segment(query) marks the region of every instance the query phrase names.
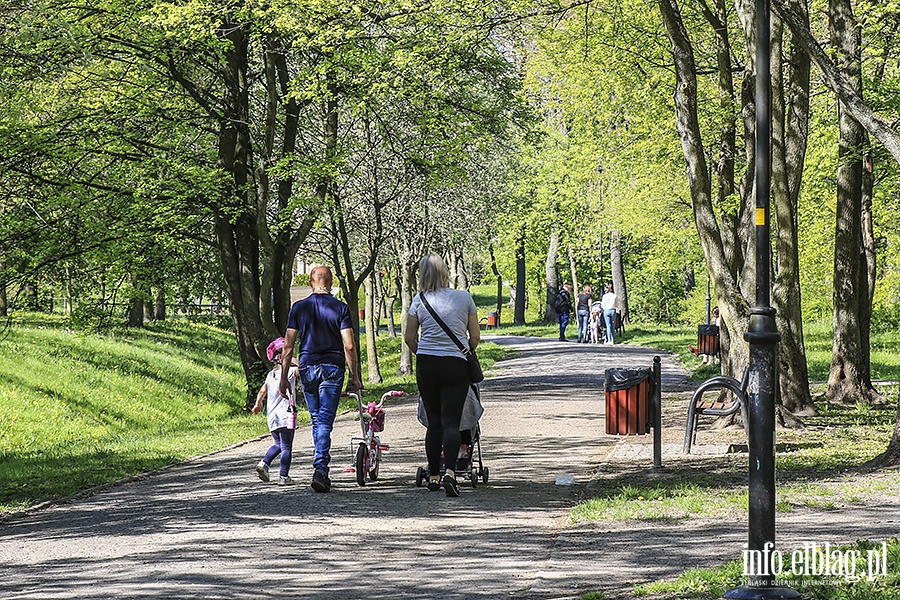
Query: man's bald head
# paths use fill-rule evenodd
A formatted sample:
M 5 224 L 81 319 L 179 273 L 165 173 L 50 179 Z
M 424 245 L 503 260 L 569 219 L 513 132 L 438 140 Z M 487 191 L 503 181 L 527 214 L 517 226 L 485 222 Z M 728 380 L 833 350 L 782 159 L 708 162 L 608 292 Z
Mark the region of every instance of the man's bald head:
M 333 275 L 331 271 L 328 267 L 319 265 L 313 268 L 310 274 L 310 281 L 313 288 L 323 288 L 330 290 L 333 283 Z

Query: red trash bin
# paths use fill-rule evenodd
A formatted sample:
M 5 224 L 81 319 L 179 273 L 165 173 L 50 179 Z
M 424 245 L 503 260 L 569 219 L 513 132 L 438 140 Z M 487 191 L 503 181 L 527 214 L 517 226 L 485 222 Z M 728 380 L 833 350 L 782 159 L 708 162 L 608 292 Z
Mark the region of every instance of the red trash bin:
M 708 325 L 702 324 L 698 326 L 698 353 L 710 356 L 718 356 L 720 347 L 719 342 L 719 327 L 715 325 Z
M 649 368 L 638 368 L 636 369 L 607 369 L 605 377 L 606 399 L 606 433 L 613 435 L 645 435 L 649 429 L 649 381 L 651 373 Z

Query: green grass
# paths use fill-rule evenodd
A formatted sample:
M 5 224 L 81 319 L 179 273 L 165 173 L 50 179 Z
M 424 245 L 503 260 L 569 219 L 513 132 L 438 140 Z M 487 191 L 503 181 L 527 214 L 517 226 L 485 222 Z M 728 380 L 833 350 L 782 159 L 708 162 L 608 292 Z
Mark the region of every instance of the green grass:
M 794 574 L 790 554 L 802 548 L 794 548 L 784 551 L 784 570 L 778 577 L 778 582 L 802 593 L 803 598 L 811 600 L 896 600 L 900 595 L 900 542 L 896 537 L 889 540 L 875 542 L 860 540 L 853 544 L 829 549 L 831 553 L 840 552 L 842 556 L 854 557 L 848 564 L 855 564 L 855 574 L 849 577 L 842 574 L 827 576 L 811 574 Z M 721 598 L 725 591 L 747 583 L 742 559 L 709 568 L 687 570 L 674 580 L 635 585 L 634 596 L 684 600 L 695 599 L 707 600 Z M 873 567 L 879 563 L 874 557 L 881 557 L 886 550 L 888 567 L 879 573 L 875 567 L 869 578 L 869 559 L 871 551 Z
M 649 485 L 629 484 L 622 485 L 605 494 L 578 504 L 570 515 L 570 523 L 596 521 L 640 521 L 644 520 L 676 522 L 688 519 L 733 513 L 737 515 L 739 509 L 747 510 L 747 492 L 736 489 L 723 490 L 693 482 L 674 482 Z
M 701 568 L 688 570 L 683 573 L 674 581 L 660 581 L 647 584 L 636 585 L 634 591 L 635 597 L 642 597 L 650 595 L 673 594 L 680 598 L 707 598 L 712 599 L 721 598 L 726 591 L 744 583 L 742 574 L 743 568 L 741 561 L 732 561 L 716 568 Z
M 900 376 L 900 331 L 872 332 L 870 343 L 872 380 L 897 380 Z M 826 381 L 833 354 L 833 344 L 832 329 L 830 323 L 813 323 L 804 325 L 805 343 L 811 381 Z
M 211 327 L 179 321 L 153 324 L 142 330 L 121 331 L 108 335 L 80 335 L 67 331 L 61 318 L 22 315 L 13 317 L 12 325 L 0 339 L 0 419 L 4 424 L 0 438 L 0 511 L 10 511 L 148 470 L 259 435 L 266 428 L 258 419 L 242 414 L 245 396 L 242 371 L 236 359 L 235 341 L 232 333 Z

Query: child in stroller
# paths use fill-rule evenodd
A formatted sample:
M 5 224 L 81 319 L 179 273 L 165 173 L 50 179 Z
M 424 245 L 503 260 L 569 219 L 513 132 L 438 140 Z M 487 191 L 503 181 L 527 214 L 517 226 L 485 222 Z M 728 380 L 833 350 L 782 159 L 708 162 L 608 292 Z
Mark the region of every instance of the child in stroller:
M 480 387 L 474 383 L 470 388 L 463 411 L 460 427 L 460 434 L 461 442 L 459 452 L 456 458 L 455 471 L 457 478 L 465 478 L 472 482 L 472 488 L 476 487 L 479 477 L 485 485 L 489 479 L 489 469 L 483 464 L 480 441 L 480 418 L 483 413 L 483 408 L 480 398 Z M 421 487 L 426 483 L 431 475 L 428 468 L 419 466 L 416 472 L 416 486 Z M 427 427 L 428 420 L 420 398 L 417 417 L 420 423 Z M 444 457 L 441 476 L 446 465 L 447 457 Z

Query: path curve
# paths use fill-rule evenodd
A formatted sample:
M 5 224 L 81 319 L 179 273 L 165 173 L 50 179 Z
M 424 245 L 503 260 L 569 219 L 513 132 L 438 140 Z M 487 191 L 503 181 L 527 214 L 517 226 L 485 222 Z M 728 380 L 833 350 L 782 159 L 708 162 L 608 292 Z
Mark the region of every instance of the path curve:
M 606 367 L 651 366 L 655 350 L 628 346 L 594 346 L 532 338 L 496 337 L 495 342 L 515 348 L 514 358 L 497 363 L 482 387 L 486 412 L 482 420 L 482 450 L 491 481 L 474 489 L 466 482 L 458 499 L 414 486 L 416 468 L 423 464 L 423 429 L 415 419 L 415 398 L 405 398 L 388 406 L 384 441 L 392 446 L 385 456 L 379 481 L 360 488 L 353 474 L 341 471 L 353 461 L 349 442 L 358 427 L 349 413 L 339 417 L 333 436 L 333 491 L 317 495 L 309 488 L 311 447 L 308 429 L 299 431 L 292 474 L 302 485 L 283 487 L 258 481 L 252 467 L 269 442 L 258 441 L 177 466 L 143 480 L 135 481 L 0 525 L 0 557 L 3 572 L 16 574 L 0 581 L 1 598 L 336 598 L 554 598 L 564 594 L 547 569 L 578 488 L 555 485 L 557 474 L 570 474 L 581 484 L 619 439 L 603 434 L 602 381 Z M 663 372 L 674 381 L 685 375 L 664 355 Z
M 352 464 L 350 440 L 359 427 L 350 414 L 339 415 L 333 437 L 333 491 L 316 495 L 309 487 L 311 446 L 308 428 L 298 431 L 292 475 L 301 484 L 289 488 L 260 482 L 252 468 L 269 444 L 263 439 L 181 464 L 149 476 L 0 523 L 0 599 L 194 599 L 307 598 L 319 600 L 390 599 L 542 600 L 577 598 L 586 590 L 602 590 L 608 599 L 627 598 L 633 583 L 674 576 L 688 568 L 739 558 L 747 536 L 746 522 L 699 520 L 676 524 L 645 522 L 568 526 L 565 520 L 585 486 L 610 461 L 635 460 L 638 469 L 649 465 L 649 436 L 616 437 L 604 435 L 602 382 L 605 369 L 652 365 L 654 355 L 661 355 L 663 392 L 684 391 L 686 374 L 669 356 L 654 349 L 626 345 L 596 346 L 536 338 L 496 337 L 492 341 L 513 347 L 514 357 L 495 364 L 483 386 L 482 450 L 491 481 L 474 489 L 466 482 L 458 499 L 415 486 L 415 472 L 424 462 L 424 430 L 415 419 L 416 398 L 403 398 L 388 406 L 383 441 L 389 444 L 378 482 L 359 488 L 352 473 L 341 471 Z M 900 509 L 894 505 L 856 507 L 815 516 L 799 512 L 778 519 L 789 540 L 824 539 L 834 542 L 886 538 L 900 530 Z M 664 464 L 680 449 L 682 406 L 664 407 Z M 574 476 L 576 486 L 555 485 L 558 475 Z

